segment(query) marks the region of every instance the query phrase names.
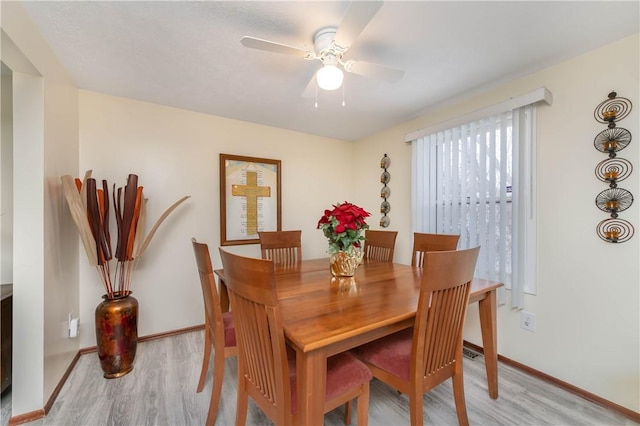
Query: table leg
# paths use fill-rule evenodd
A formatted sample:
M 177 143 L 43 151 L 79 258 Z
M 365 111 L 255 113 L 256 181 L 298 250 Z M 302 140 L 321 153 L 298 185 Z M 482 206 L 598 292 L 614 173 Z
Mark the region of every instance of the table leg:
M 326 381 L 326 367 L 327 365 L 325 352 L 322 349 L 305 353 L 301 352 L 297 352 L 296 357 L 298 402 L 297 413 L 298 424 L 305 426 L 319 425 L 323 425 L 324 421 L 324 408 Z
M 498 399 L 498 370 L 497 347 L 497 294 L 496 290 L 491 290 L 486 297 L 479 301 L 479 310 L 480 322 L 487 378 L 489 393 L 490 397 L 494 399 Z

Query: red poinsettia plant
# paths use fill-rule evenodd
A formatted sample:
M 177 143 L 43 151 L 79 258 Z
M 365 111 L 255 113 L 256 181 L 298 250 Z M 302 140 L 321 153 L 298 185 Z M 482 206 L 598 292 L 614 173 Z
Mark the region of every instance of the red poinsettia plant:
M 361 243 L 364 239 L 363 231 L 369 228 L 365 220 L 371 214 L 362 208 L 354 204 L 346 202 L 333 205 L 333 210 L 325 210 L 324 214 L 318 222 L 317 229 L 321 229 L 329 241 L 328 253 L 335 253 L 341 251 L 351 254 L 356 250 L 360 249 Z

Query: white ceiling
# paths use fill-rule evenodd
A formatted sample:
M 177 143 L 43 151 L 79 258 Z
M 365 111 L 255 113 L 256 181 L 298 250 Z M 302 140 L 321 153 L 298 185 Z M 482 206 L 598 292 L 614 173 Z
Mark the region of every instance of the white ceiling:
M 314 107 L 315 99 L 300 96 L 321 63 L 243 47 L 239 41 L 244 34 L 312 50 L 314 33 L 323 27 L 339 25 L 349 5 L 349 1 L 204 1 L 106 1 L 28 1 L 22 4 L 79 88 L 190 110 L 345 140 L 355 140 L 418 116 L 431 106 L 538 70 L 640 31 L 639 1 L 529 1 L 496 2 L 474 1 L 386 1 L 349 50 L 345 58 L 372 62 L 406 70 L 404 78 L 396 84 L 369 79 L 353 74 L 345 74 L 345 107 L 341 106 L 343 90 L 318 93 L 318 108 Z

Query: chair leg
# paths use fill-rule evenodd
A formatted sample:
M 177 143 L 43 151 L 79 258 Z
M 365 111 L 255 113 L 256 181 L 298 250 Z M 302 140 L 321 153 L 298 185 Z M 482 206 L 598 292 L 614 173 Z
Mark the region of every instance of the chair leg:
M 370 399 L 370 385 L 368 381 L 367 383 L 363 384 L 361 393 L 357 399 L 357 422 L 358 426 L 368 426 L 369 397 Z
M 243 426 L 246 424 L 246 420 L 248 407 L 248 394 L 246 391 L 244 383 L 240 383 L 245 379 L 243 378 L 239 380 L 237 394 L 237 399 L 236 418 L 235 422 L 236 426 Z
M 410 393 L 408 394 L 409 398 L 410 418 L 411 425 L 423 425 L 423 393 L 421 388 L 417 389 L 411 389 Z
M 203 390 L 206 378 L 211 352 L 211 348 L 212 344 L 210 335 L 211 335 L 208 324 L 205 322 L 205 333 L 204 352 L 201 371 L 197 389 L 197 394 Z
M 344 413 L 344 424 L 348 426 L 349 425 L 351 424 L 352 405 L 352 401 L 349 401 L 345 403 L 344 407 L 345 412 Z
M 468 426 L 469 424 L 467 413 L 466 406 L 464 391 L 464 383 L 462 370 L 460 367 L 460 371 L 456 373 L 452 376 L 453 390 L 454 397 L 456 409 L 458 420 L 460 426 Z
M 213 425 L 217 416 L 218 407 L 220 399 L 222 386 L 223 382 L 225 362 L 224 351 L 216 351 L 214 355 L 213 383 L 209 410 L 206 425 Z

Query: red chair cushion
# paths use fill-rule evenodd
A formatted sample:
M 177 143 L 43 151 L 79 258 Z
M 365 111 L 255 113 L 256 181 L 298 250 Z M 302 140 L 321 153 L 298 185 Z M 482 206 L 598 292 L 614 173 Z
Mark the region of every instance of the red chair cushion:
M 327 378 L 326 385 L 325 400 L 328 400 L 360 385 L 369 382 L 373 377 L 369 368 L 349 353 L 345 352 L 333 356 L 327 359 Z M 297 386 L 296 363 L 296 352 L 287 345 L 287 353 L 289 365 L 291 394 L 291 408 L 294 415 L 297 413 Z
M 412 344 L 413 328 L 409 328 L 379 339 L 351 350 L 352 353 L 359 359 L 365 362 L 378 367 L 404 380 L 409 380 L 410 374 L 410 365 Z
M 232 315 L 230 311 L 222 314 L 223 323 L 224 329 L 224 333 L 225 347 L 232 347 L 236 346 L 236 341 L 235 328 Z

